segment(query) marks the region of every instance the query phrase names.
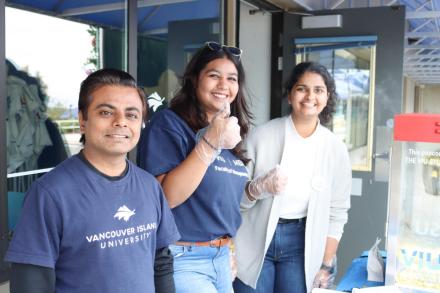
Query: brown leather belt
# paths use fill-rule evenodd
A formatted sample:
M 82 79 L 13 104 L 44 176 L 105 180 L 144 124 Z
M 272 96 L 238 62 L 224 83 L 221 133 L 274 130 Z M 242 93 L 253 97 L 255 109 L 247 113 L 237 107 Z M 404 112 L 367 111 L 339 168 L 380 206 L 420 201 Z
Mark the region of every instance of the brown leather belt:
M 223 237 L 214 239 L 209 241 L 201 242 L 196 241 L 192 242 L 179 241 L 175 243 L 175 245 L 186 246 L 203 246 L 216 247 L 220 247 L 228 245 L 231 241 L 231 238 L 227 236 L 225 236 Z

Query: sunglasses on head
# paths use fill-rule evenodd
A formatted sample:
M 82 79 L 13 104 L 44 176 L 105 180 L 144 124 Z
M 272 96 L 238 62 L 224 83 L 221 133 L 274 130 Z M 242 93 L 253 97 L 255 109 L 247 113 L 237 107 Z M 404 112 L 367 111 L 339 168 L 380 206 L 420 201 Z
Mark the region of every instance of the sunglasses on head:
M 219 44 L 219 43 L 212 41 L 210 41 L 205 43 L 205 46 L 209 48 L 210 50 L 215 51 L 220 51 L 222 50 L 227 52 L 236 57 L 240 58 L 241 54 L 242 54 L 242 50 L 236 47 L 228 46 Z

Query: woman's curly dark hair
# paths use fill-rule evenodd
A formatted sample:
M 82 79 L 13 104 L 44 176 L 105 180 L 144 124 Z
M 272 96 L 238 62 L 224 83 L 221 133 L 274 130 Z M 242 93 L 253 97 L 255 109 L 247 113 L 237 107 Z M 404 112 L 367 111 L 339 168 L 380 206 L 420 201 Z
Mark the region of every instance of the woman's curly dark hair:
M 170 109 L 182 117 L 195 132 L 207 126 L 208 122 L 206 114 L 203 110 L 196 96 L 196 91 L 199 75 L 208 63 L 214 60 L 226 58 L 234 64 L 238 73 L 238 81 L 239 89 L 236 97 L 230 105 L 231 115 L 237 117 L 240 128 L 240 134 L 243 140 L 248 132 L 252 115 L 249 110 L 244 92 L 245 78 L 244 70 L 239 57 L 231 54 L 227 49 L 216 50 L 212 50 L 206 45 L 196 52 L 186 67 L 185 71 L 182 78 L 182 86 L 174 98 L 170 102 Z M 245 156 L 245 152 L 242 149 L 242 140 L 232 151 L 237 157 L 245 163 L 249 161 Z
M 326 107 L 322 111 L 319 115 L 320 123 L 326 126 L 330 125 L 334 114 L 337 100 L 336 88 L 334 79 L 328 71 L 326 67 L 316 62 L 303 62 L 296 65 L 291 74 L 289 78 L 285 84 L 285 93 L 287 97 L 295 85 L 304 73 L 309 72 L 318 74 L 322 77 L 326 86 L 328 94 L 328 98 Z

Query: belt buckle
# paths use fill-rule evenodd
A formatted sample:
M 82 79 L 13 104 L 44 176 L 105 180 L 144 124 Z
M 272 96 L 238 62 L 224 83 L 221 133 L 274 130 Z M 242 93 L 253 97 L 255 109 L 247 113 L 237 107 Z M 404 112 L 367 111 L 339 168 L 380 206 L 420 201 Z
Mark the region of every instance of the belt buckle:
M 229 238 L 225 238 L 225 236 L 223 236 L 212 240 L 210 240 L 210 245 L 208 246 L 213 247 L 220 247 L 224 245 L 228 239 Z
M 212 247 L 218 247 L 222 245 L 217 245 L 216 244 L 215 242 L 219 240 L 220 240 L 220 244 L 221 244 L 221 239 L 217 238 L 215 239 L 213 239 L 208 242 L 210 242 L 209 246 Z

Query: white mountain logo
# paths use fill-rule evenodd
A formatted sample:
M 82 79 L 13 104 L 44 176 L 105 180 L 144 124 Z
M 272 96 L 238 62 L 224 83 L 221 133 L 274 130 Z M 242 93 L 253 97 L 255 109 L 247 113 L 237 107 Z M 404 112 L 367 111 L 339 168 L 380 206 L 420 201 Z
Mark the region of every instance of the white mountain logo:
M 119 208 L 114 216 L 114 218 L 118 218 L 118 220 L 124 219 L 126 222 L 130 219 L 131 216 L 135 215 L 135 210 L 131 210 L 126 206 L 124 205 Z

